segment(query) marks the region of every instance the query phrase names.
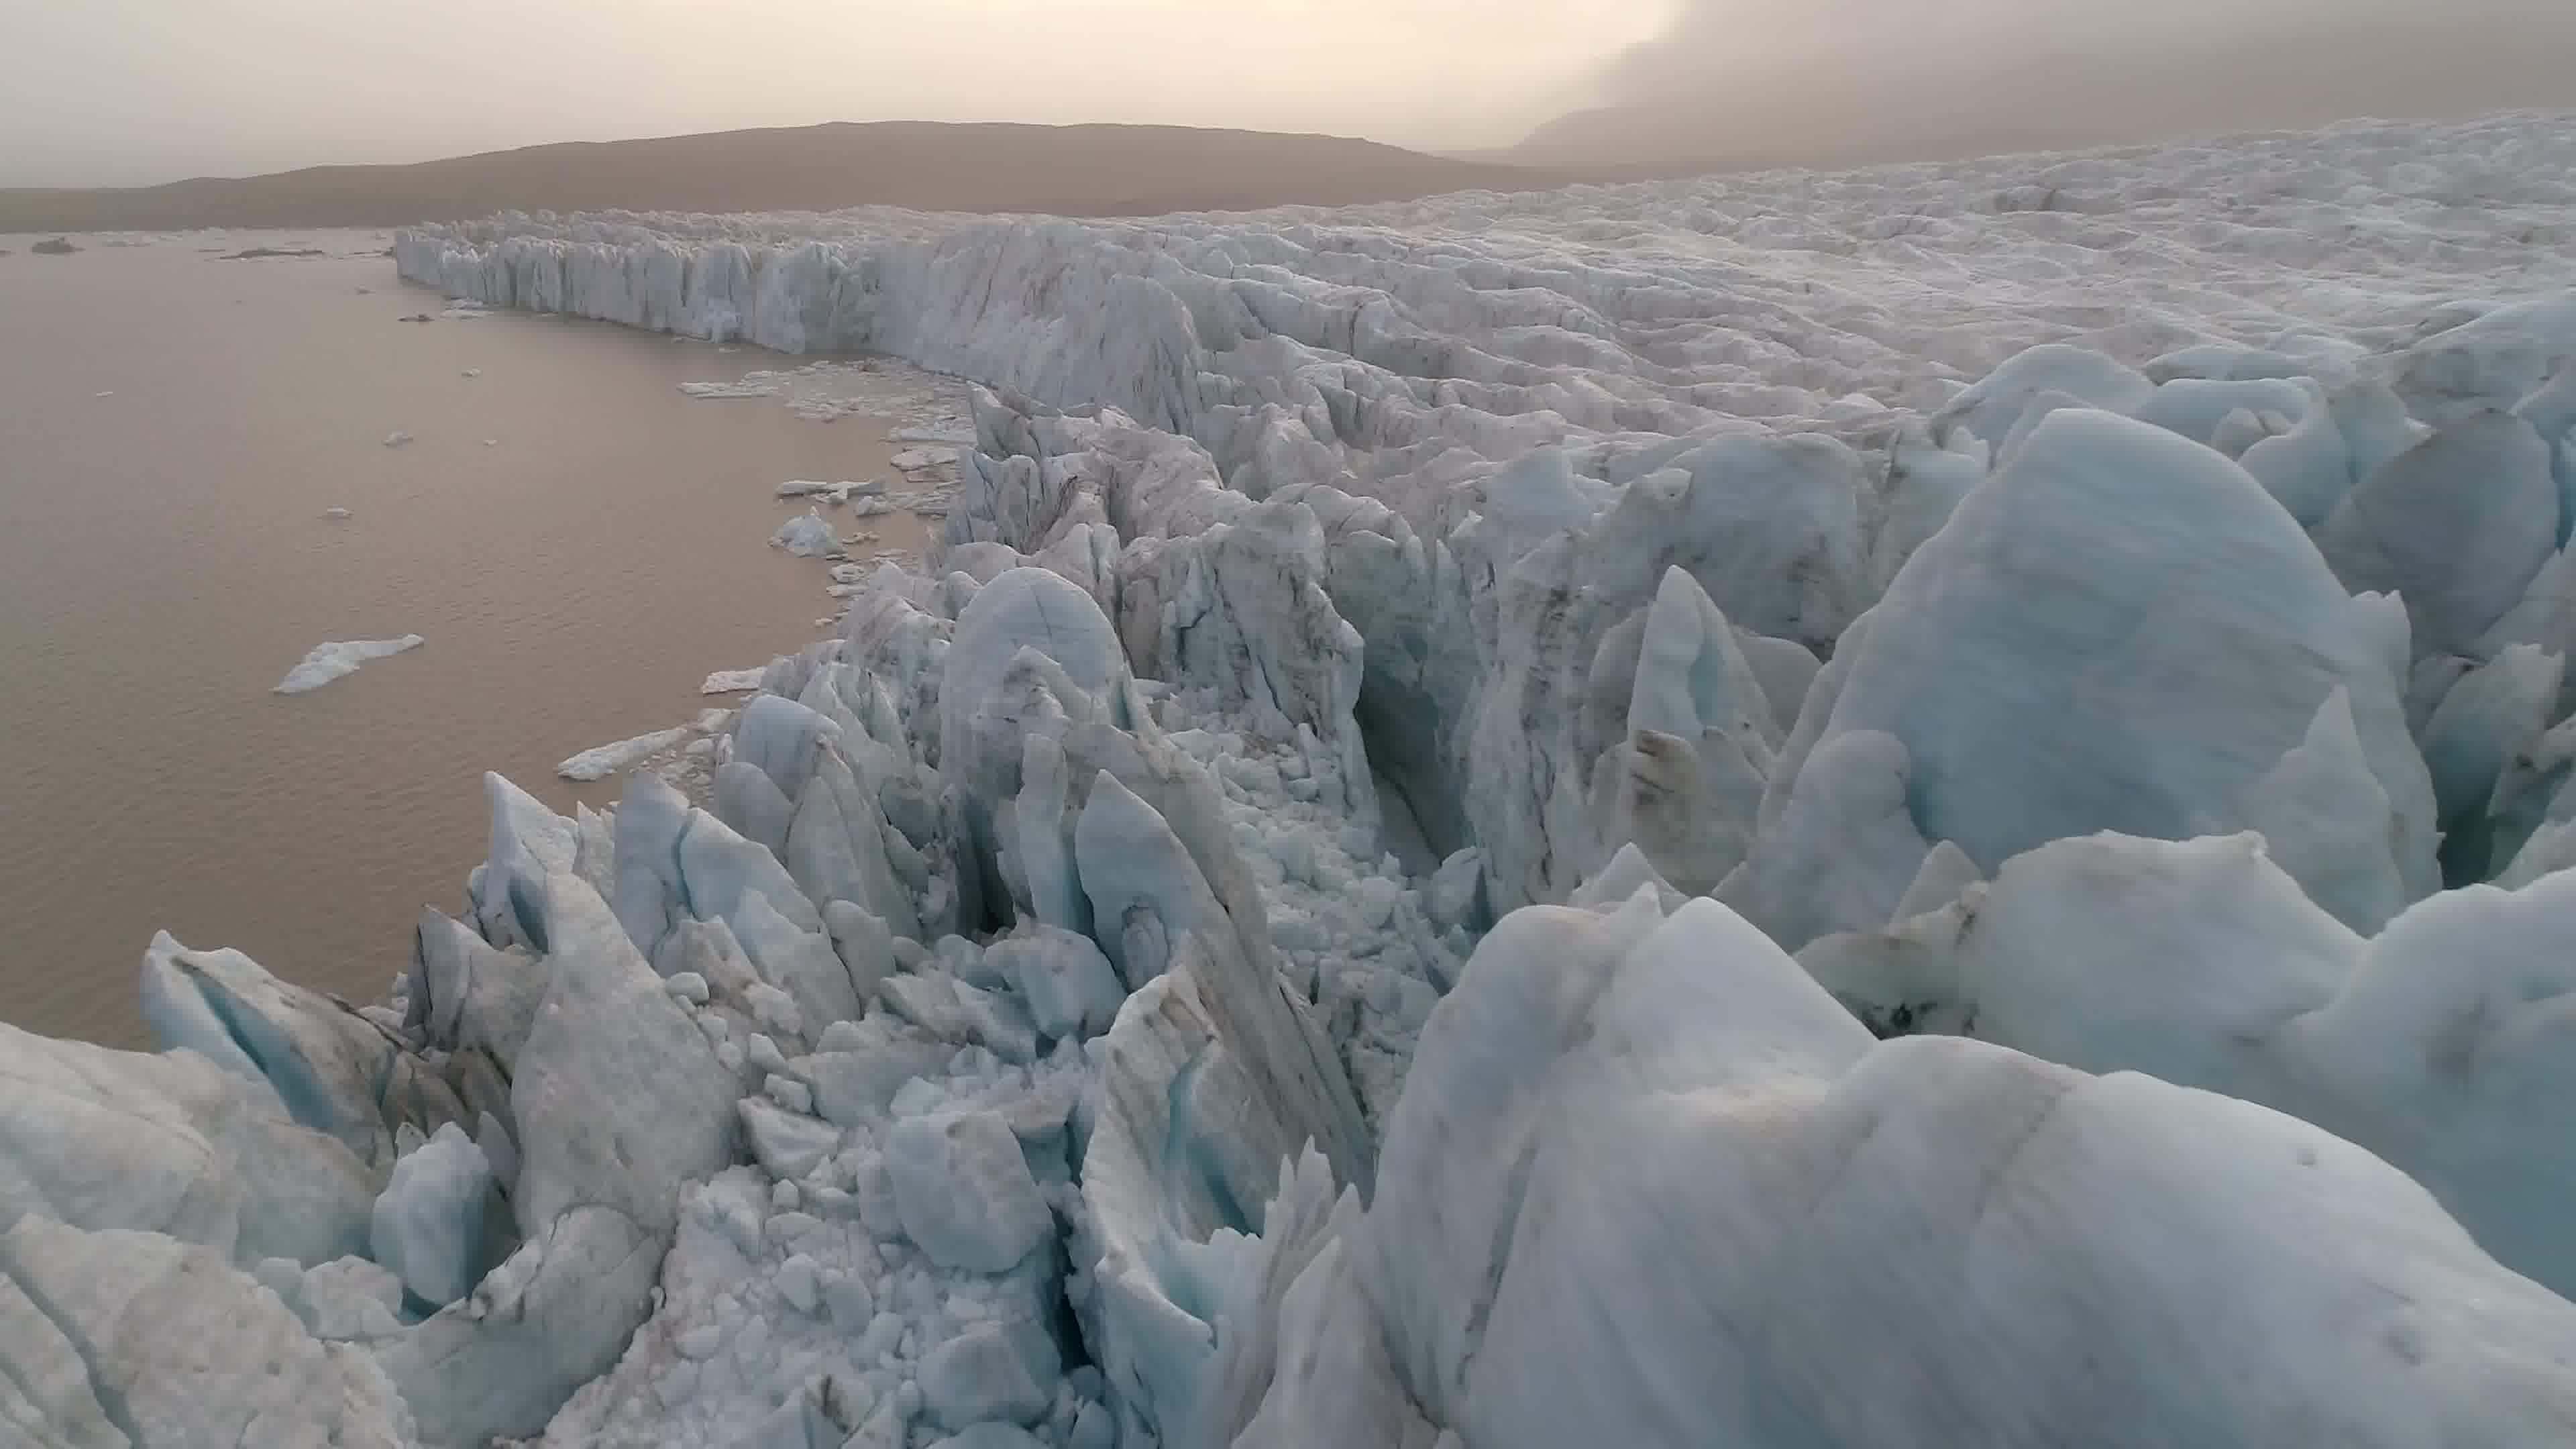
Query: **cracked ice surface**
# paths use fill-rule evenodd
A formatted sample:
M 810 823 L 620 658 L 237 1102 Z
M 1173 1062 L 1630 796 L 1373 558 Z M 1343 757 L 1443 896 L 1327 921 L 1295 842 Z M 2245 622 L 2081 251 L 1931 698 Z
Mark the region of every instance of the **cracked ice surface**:
M 558 309 L 787 349 L 871 349 L 975 384 L 954 419 L 912 414 L 909 462 L 949 505 L 921 568 L 839 564 L 832 636 L 706 688 L 750 697 L 702 722 L 691 792 L 639 772 L 616 807 L 564 816 L 493 777 L 489 849 L 455 914 L 426 911 L 389 1002 L 353 1011 L 226 953 L 154 941 L 142 989 L 162 1055 L 0 1036 L 0 1419 L 49 1445 L 233 1443 L 1019 1449 L 2265 1443 L 2504 1447 L 2576 1440 L 2570 930 L 2576 930 L 2575 590 L 2576 127 L 2520 117 L 2458 126 L 2366 125 L 2200 146 L 1123 224 L 904 216 L 506 218 L 402 234 L 402 269 L 474 303 Z M 825 401 L 832 361 L 700 392 Z

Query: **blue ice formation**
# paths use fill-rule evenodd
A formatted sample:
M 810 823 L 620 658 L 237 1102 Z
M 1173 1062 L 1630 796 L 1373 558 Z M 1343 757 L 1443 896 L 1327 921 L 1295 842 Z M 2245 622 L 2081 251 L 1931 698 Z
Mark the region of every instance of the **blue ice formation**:
M 455 912 L 425 911 L 390 1000 L 356 1009 L 163 935 L 144 956 L 152 1054 L 0 1034 L 0 1425 L 47 1449 L 236 1445 L 1073 1449 L 2342 1444 L 2405 1449 L 2576 1443 L 2576 1156 L 2565 1147 L 2576 881 L 2576 481 L 2576 275 L 2530 245 L 2576 224 L 2565 129 L 2529 120 L 2338 131 L 2120 154 L 1429 201 L 1359 213 L 1124 222 L 522 216 L 401 234 L 400 268 L 461 297 L 800 350 L 864 345 L 976 383 L 954 505 L 921 568 L 845 566 L 833 632 L 762 670 L 698 776 L 639 769 L 614 807 L 563 814 L 495 775 L 487 850 Z M 2000 205 L 2037 170 L 2068 207 Z

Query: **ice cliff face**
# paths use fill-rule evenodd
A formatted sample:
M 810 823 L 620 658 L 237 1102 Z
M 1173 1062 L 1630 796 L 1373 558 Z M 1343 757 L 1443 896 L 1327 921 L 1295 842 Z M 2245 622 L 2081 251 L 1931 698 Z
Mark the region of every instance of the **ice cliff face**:
M 144 963 L 157 1055 L 0 1038 L 0 1420 L 42 1445 L 736 1445 L 804 1449 L 1662 1445 L 2535 1444 L 2576 1440 L 2568 1132 L 2576 739 L 2567 671 L 2576 420 L 2576 149 L 2553 121 L 2374 127 L 2207 147 L 1112 226 L 907 216 L 509 219 L 402 234 L 401 268 L 458 296 L 801 349 L 868 345 L 976 379 L 974 444 L 930 567 L 869 577 L 830 638 L 772 663 L 721 739 L 704 799 L 638 774 L 615 810 L 562 817 L 495 777 L 490 848 L 455 915 L 426 912 L 391 1003 L 357 1011 L 163 937 Z

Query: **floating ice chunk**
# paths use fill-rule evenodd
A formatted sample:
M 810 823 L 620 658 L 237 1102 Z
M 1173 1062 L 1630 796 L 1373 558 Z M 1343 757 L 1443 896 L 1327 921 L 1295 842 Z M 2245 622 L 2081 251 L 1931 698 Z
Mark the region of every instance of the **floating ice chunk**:
M 462 369 L 460 376 L 470 379 L 481 377 L 483 369 L 477 367 L 471 367 Z
M 721 670 L 709 674 L 699 687 L 702 695 L 710 695 L 753 691 L 761 689 L 767 666 L 740 670 Z
M 926 470 L 955 460 L 954 450 L 923 447 L 916 447 L 897 452 L 888 460 L 891 466 L 907 472 Z
M 401 431 L 395 431 L 388 434 L 383 441 L 383 446 L 390 448 L 400 447 L 411 443 L 415 440 L 412 434 Z
M 335 507 L 325 509 L 323 516 L 326 520 L 337 521 L 344 521 L 350 519 L 353 515 L 351 510 L 345 507 Z
M 372 1215 L 371 1248 L 375 1260 L 397 1273 L 411 1295 L 435 1309 L 464 1298 L 493 1262 L 488 1229 L 501 1208 L 492 1170 L 482 1151 L 455 1122 L 448 1122 L 424 1145 L 397 1160 L 384 1192 L 377 1198 Z
M 885 1159 L 904 1232 L 940 1266 L 986 1273 L 1007 1272 L 1052 1236 L 1053 1219 L 1007 1123 L 991 1111 L 962 1111 L 907 1118 L 897 1123 L 886 1140 Z
M 394 639 L 327 642 L 317 646 L 275 686 L 273 693 L 292 695 L 308 692 L 358 670 L 363 663 L 421 647 L 426 641 L 417 634 Z
M 771 537 L 770 544 L 799 557 L 822 557 L 837 553 L 840 546 L 836 535 L 816 508 L 809 507 L 808 511 L 782 525 Z
M 596 781 L 633 768 L 656 755 L 678 748 L 687 742 L 692 732 L 686 727 L 675 727 L 638 736 L 584 751 L 559 763 L 555 772 L 562 778 L 575 781 Z
M 773 495 L 780 499 L 814 496 L 835 504 L 844 503 L 855 497 L 883 494 L 887 485 L 882 479 L 859 481 L 845 481 L 791 480 L 777 484 Z

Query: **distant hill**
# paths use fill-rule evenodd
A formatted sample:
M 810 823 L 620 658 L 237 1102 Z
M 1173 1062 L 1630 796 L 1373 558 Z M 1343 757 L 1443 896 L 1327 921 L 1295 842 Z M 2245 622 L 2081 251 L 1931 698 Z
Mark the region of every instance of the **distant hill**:
M 571 211 L 616 208 L 677 211 L 822 210 L 869 204 L 977 212 L 1014 211 L 1097 216 L 1250 209 L 1289 204 L 1349 205 L 1481 188 L 1521 189 L 1558 184 L 1568 178 L 1505 165 L 1440 158 L 1357 139 L 1195 128 L 1115 125 L 1051 126 L 891 122 L 738 131 L 630 141 L 554 144 L 405 165 L 320 167 L 249 178 L 207 178 L 126 190 L 0 189 L 0 233 L 190 228 L 379 227 L 475 217 L 506 209 Z
M 1608 107 L 1567 115 L 1540 128 L 1518 147 L 1466 159 L 1565 171 L 1633 167 L 1665 175 L 1791 167 L 1823 168 L 2131 143 L 2319 125 L 2353 117 L 2444 119 L 2507 109 L 2576 107 L 2576 3 L 2470 29 L 2434 20 L 2215 37 L 2197 46 L 1942 68 L 1908 64 L 1905 46 L 1710 75 L 1700 98 Z

